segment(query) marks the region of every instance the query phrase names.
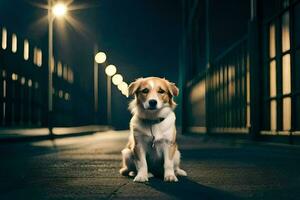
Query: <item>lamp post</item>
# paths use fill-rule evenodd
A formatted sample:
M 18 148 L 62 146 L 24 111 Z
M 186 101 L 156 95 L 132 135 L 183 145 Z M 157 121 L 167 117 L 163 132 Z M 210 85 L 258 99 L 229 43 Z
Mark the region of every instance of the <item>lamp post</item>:
M 65 15 L 67 11 L 67 8 L 65 4 L 60 3 L 53 5 L 53 4 L 52 0 L 48 0 L 48 123 L 50 131 L 51 134 L 52 132 L 52 122 L 53 102 L 53 87 L 52 70 L 54 66 L 53 51 L 53 24 L 55 17 L 61 17 Z
M 127 83 L 123 81 L 124 82 L 121 82 L 118 86 L 118 88 L 124 96 L 128 97 L 128 84 Z
M 98 64 L 103 64 L 106 60 L 106 54 L 103 52 L 99 52 L 95 55 L 94 62 L 94 112 L 95 116 L 94 117 L 95 123 L 97 123 L 98 107 L 98 84 L 99 86 L 98 79 L 99 79 L 98 76 Z M 95 45 L 95 51 L 97 51 L 97 47 Z
M 123 78 L 122 75 L 118 74 L 115 74 L 112 78 L 112 80 L 113 84 L 117 86 L 123 82 Z
M 105 70 L 105 72 L 107 76 L 107 117 L 108 125 L 111 125 L 111 121 L 112 117 L 111 112 L 112 114 L 111 109 L 111 77 L 115 75 L 117 71 L 116 67 L 113 65 L 108 65 Z
M 112 83 L 117 86 L 122 93 L 123 95 L 128 96 L 128 84 L 124 82 L 123 83 L 123 79 L 122 75 L 118 74 L 116 74 L 117 70 L 115 66 L 113 65 L 109 65 L 105 68 L 105 72 L 107 76 L 107 123 L 110 127 L 112 123 L 111 100 L 111 83 Z M 101 64 L 105 62 L 106 60 L 106 54 L 103 52 L 98 52 L 95 56 L 94 61 L 95 59 L 95 63 Z M 96 75 L 94 75 L 94 84 L 97 85 L 96 80 L 98 81 L 98 79 Z M 96 102 L 96 96 L 95 98 L 95 104 Z M 98 73 L 99 72 L 95 70 L 95 72 L 97 72 Z M 96 88 L 98 87 L 94 87 L 94 89 Z M 96 95 L 96 90 L 95 93 Z

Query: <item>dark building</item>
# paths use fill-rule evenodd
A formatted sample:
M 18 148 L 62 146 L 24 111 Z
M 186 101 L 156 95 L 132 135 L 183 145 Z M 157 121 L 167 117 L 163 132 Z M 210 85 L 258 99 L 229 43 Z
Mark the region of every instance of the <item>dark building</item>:
M 253 138 L 270 135 L 278 135 L 288 139 L 294 138 L 299 134 L 300 126 L 299 114 L 300 110 L 300 59 L 300 2 L 296 0 L 276 0 L 271 2 L 266 0 L 259 1 L 255 0 L 244 1 L 232 0 L 228 1 L 208 0 L 199 0 L 189 1 L 185 0 L 183 4 L 183 32 L 182 49 L 180 63 L 180 74 L 181 86 L 184 91 L 183 98 L 183 116 L 182 124 L 185 131 L 214 134 L 219 133 L 239 133 L 248 134 Z

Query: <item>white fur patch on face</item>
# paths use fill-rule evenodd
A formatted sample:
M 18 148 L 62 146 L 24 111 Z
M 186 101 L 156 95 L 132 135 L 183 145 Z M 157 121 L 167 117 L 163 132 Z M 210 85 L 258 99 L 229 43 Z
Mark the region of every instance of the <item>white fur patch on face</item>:
M 151 80 L 150 79 L 149 84 L 152 90 L 153 88 L 154 90 L 155 84 L 155 83 Z
M 162 108 L 163 104 L 161 100 L 160 100 L 156 91 L 155 88 L 156 87 L 158 86 L 156 82 L 152 80 L 148 80 L 148 83 L 147 81 L 149 88 L 150 86 L 149 90 L 152 91 L 151 94 L 150 93 L 147 97 L 147 100 L 146 101 L 142 103 L 144 108 L 144 109 L 149 110 L 150 110 L 154 111 Z M 157 103 L 155 107 L 151 109 L 148 109 L 151 107 L 149 103 L 150 100 L 155 100 Z

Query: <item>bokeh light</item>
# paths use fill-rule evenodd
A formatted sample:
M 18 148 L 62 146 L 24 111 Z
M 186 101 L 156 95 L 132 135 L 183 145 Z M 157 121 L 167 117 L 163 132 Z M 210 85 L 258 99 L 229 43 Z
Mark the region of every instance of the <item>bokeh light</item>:
M 115 66 L 113 65 L 108 65 L 105 70 L 105 72 L 107 76 L 112 76 L 116 74 L 117 70 Z
M 97 53 L 95 57 L 95 61 L 99 64 L 104 63 L 106 60 L 106 54 L 104 52 L 100 52 L 98 53 Z
M 122 83 L 123 79 L 122 75 L 118 74 L 117 74 L 112 77 L 112 81 L 114 85 L 120 85 L 118 84 Z

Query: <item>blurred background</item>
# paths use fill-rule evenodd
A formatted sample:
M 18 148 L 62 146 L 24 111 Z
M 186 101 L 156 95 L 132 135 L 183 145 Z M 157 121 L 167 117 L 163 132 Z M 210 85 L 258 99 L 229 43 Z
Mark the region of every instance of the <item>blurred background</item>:
M 271 135 L 292 136 L 298 135 L 300 129 L 299 116 L 300 111 L 299 96 L 299 18 L 300 6 L 298 0 L 276 0 L 271 3 L 265 0 L 229 0 L 225 1 L 215 0 L 177 0 L 151 1 L 91 0 L 47 1 L 19 0 L 15 1 L 3 0 L 0 3 L 0 68 L 1 72 L 0 85 L 1 102 L 0 111 L 0 122 L 2 127 L 67 127 L 89 125 L 98 125 L 112 127 L 116 129 L 128 129 L 130 114 L 127 108 L 129 100 L 126 86 L 139 77 L 155 76 L 164 77 L 177 84 L 180 89 L 180 95 L 176 100 L 179 105 L 176 110 L 178 128 L 184 132 L 207 133 L 238 133 L 250 135 L 254 138 Z
M 61 126 L 95 124 L 107 125 L 107 78 L 105 72 L 105 67 L 111 64 L 116 65 L 117 73 L 122 75 L 124 82 L 129 83 L 139 77 L 154 76 L 164 77 L 174 82 L 178 81 L 178 47 L 180 38 L 181 16 L 180 1 L 105 1 L 95 0 L 79 1 L 52 1 L 53 6 L 57 3 L 64 3 L 68 10 L 65 16 L 56 16 L 53 22 L 53 55 L 54 59 L 53 80 L 53 110 L 54 125 Z M 3 126 L 45 126 L 48 122 L 47 116 L 48 44 L 48 1 L 35 1 L 19 0 L 13 3 L 9 1 L 0 1 L 1 30 L 5 30 L 7 49 L 1 48 L 1 70 L 6 72 L 6 76 L 10 79 L 13 73 L 17 75 L 17 82 L 7 80 L 6 84 L 7 88 L 14 87 L 15 95 L 6 90 L 11 97 L 6 104 L 13 105 L 5 105 L 6 109 L 5 116 L 2 120 Z M 130 115 L 127 109 L 129 99 L 114 86 L 111 90 L 111 109 L 112 117 L 111 125 L 118 129 L 127 129 Z M 94 57 L 97 52 L 104 52 L 107 56 L 105 63 L 97 64 L 98 69 L 94 71 L 95 63 Z M 41 66 L 34 66 L 35 48 L 42 52 Z M 24 40 L 28 41 L 29 50 L 29 56 L 26 61 L 23 57 Z M 16 36 L 17 49 L 15 53 L 11 51 L 11 40 L 12 35 Z M 40 87 L 35 90 L 26 87 L 28 81 L 39 84 Z M 94 78 L 95 72 L 97 80 L 96 87 Z M 23 80 L 25 84 L 18 84 Z M 63 75 L 66 70 L 66 77 Z
M 0 0 L 0 199 L 185 199 L 252 199 L 299 199 L 300 129 L 300 0 L 61 0 Z M 175 184 L 163 182 L 163 177 L 151 178 L 147 184 L 135 184 L 131 178 L 124 177 L 119 174 L 122 150 L 128 142 L 130 113 L 127 107 L 132 98 L 128 96 L 128 85 L 137 78 L 149 76 L 164 77 L 179 86 L 180 94 L 175 99 L 178 105 L 176 109 L 176 127 L 178 131 L 176 138 L 182 157 L 181 167 L 188 172 L 188 177 L 178 177 L 179 182 Z M 153 136 L 152 141 L 155 148 L 157 138 Z

